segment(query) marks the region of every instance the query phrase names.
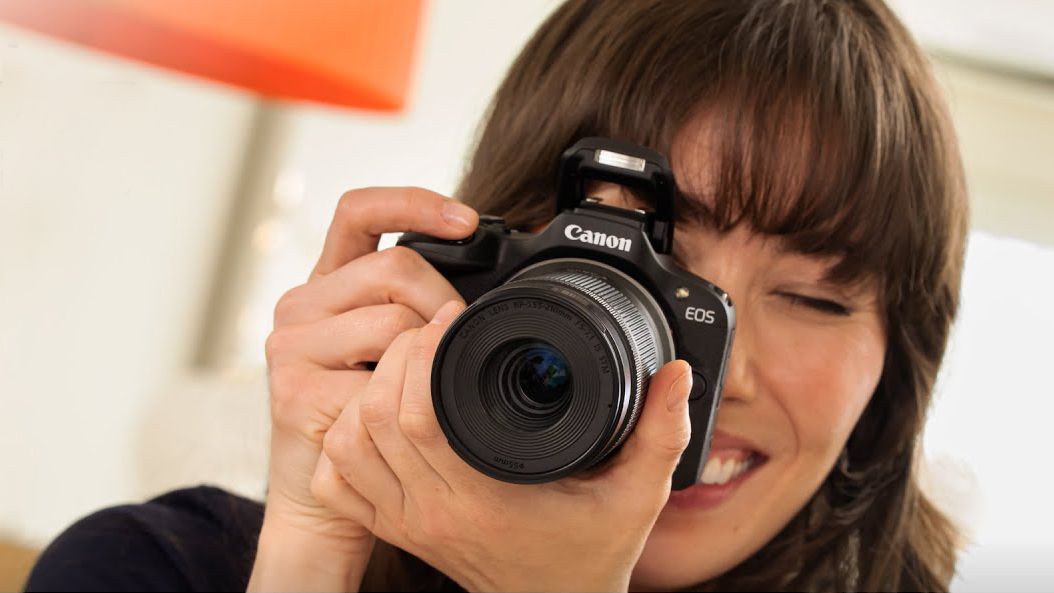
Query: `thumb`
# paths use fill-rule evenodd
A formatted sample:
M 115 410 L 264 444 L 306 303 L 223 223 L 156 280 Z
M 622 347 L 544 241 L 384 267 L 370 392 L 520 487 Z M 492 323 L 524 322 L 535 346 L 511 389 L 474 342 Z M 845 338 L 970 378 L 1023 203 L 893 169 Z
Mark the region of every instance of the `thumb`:
M 675 360 L 665 365 L 651 378 L 643 408 L 636 425 L 617 456 L 615 472 L 624 476 L 628 481 L 649 489 L 655 489 L 658 484 L 664 483 L 668 486 L 672 474 L 690 440 L 691 428 L 688 412 L 687 400 L 692 387 L 692 377 L 691 366 L 683 360 Z

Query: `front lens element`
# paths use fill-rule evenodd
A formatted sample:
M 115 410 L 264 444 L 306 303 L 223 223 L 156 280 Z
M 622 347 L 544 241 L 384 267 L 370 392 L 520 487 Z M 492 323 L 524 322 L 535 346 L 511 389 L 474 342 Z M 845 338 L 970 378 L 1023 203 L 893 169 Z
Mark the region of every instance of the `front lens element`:
M 529 346 L 519 353 L 519 360 L 513 364 L 517 367 L 516 384 L 519 393 L 530 402 L 542 409 L 558 403 L 568 394 L 571 377 L 567 362 L 560 352 L 548 345 L 537 343 Z

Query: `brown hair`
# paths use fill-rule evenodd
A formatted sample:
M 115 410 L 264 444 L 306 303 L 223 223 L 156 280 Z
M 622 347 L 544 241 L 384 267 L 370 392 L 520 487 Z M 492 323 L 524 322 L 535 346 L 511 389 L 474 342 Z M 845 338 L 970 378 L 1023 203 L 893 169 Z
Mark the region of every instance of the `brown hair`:
M 954 571 L 959 532 L 920 490 L 917 474 L 922 430 L 935 379 L 958 305 L 967 216 L 963 174 L 952 127 L 923 53 L 891 11 L 878 0 L 570 0 L 555 10 L 525 46 L 495 96 L 457 195 L 482 212 L 504 216 L 512 227 L 530 228 L 555 216 L 555 176 L 560 152 L 582 136 L 605 136 L 645 145 L 677 158 L 677 136 L 695 116 L 704 115 L 712 131 L 713 195 L 679 195 L 677 207 L 681 223 L 702 222 L 724 231 L 744 222 L 759 232 L 782 237 L 797 251 L 839 257 L 831 275 L 837 281 L 873 280 L 879 288 L 888 338 L 883 374 L 840 459 L 809 503 L 764 547 L 732 570 L 696 588 L 751 590 L 947 590 Z M 371 562 L 363 588 L 460 590 L 456 583 L 405 552 L 380 543 Z

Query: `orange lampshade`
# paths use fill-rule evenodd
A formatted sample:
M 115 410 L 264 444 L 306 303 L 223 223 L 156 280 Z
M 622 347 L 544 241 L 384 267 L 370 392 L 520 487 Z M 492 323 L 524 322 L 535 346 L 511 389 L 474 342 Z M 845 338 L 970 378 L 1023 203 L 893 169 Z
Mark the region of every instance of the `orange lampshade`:
M 386 111 L 400 110 L 406 101 L 424 0 L 0 0 L 0 20 L 109 52 L 259 92 L 267 96 Z

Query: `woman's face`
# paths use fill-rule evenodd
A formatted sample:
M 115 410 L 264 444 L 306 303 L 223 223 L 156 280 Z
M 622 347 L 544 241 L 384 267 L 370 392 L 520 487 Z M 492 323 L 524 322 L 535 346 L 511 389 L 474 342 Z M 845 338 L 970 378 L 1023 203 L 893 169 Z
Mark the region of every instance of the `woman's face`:
M 878 382 L 883 365 L 886 338 L 874 287 L 852 289 L 823 283 L 824 272 L 832 262 L 787 251 L 776 237 L 759 235 L 742 225 L 723 235 L 702 226 L 686 227 L 676 227 L 674 255 L 683 268 L 718 285 L 730 295 L 737 311 L 737 330 L 727 370 L 713 443 L 703 479 L 705 483 L 673 494 L 659 518 L 633 574 L 632 589 L 670 589 L 704 581 L 726 572 L 761 548 L 806 504 L 832 468 Z M 686 194 L 705 195 L 708 181 L 705 143 L 688 128 L 671 154 L 675 175 Z M 618 186 L 600 183 L 588 193 L 616 206 L 634 207 L 634 199 Z

